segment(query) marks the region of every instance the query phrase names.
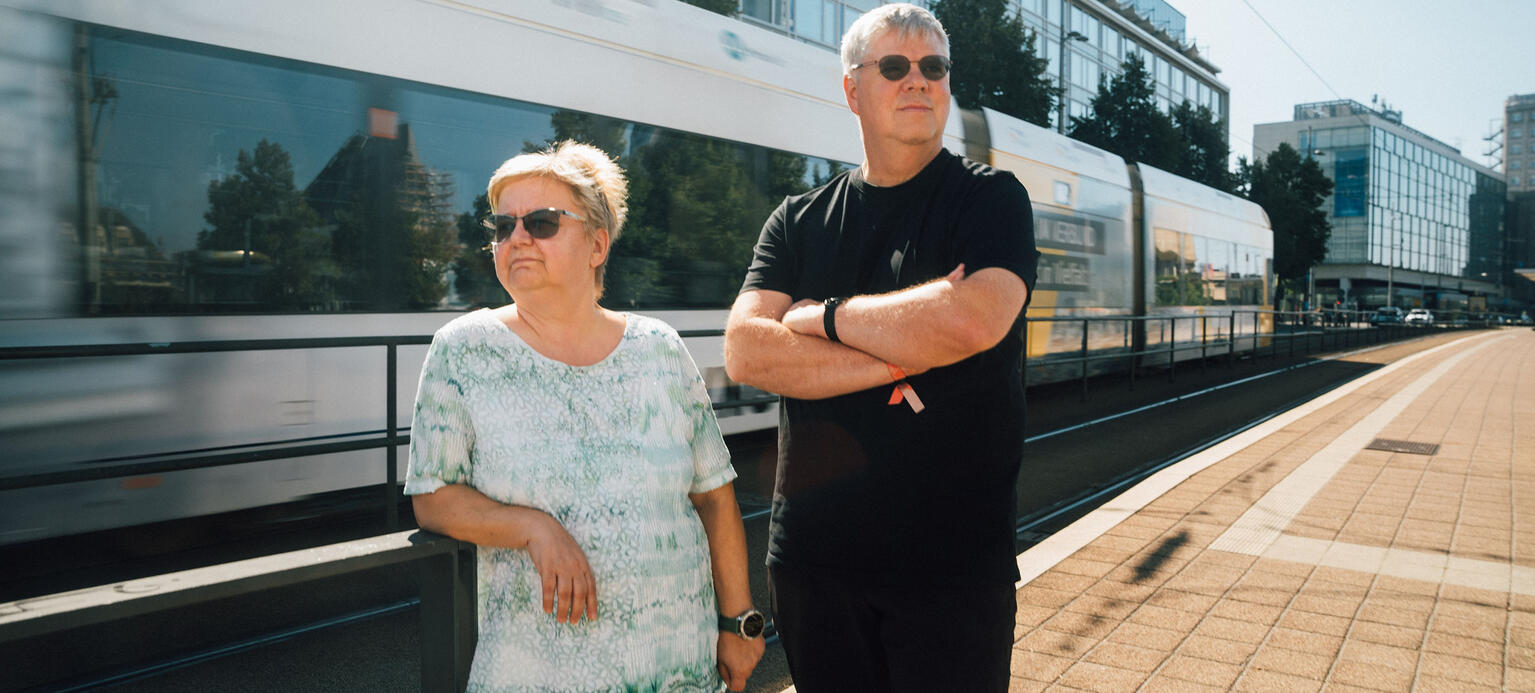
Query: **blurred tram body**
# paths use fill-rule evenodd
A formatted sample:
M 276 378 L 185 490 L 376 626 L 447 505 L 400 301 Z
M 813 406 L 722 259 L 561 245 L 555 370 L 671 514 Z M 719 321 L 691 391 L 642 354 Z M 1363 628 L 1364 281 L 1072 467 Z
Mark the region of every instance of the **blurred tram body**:
M 102 3 L 85 0 L 0 0 L 0 73 L 7 82 L 0 144 L 18 155 L 0 161 L 0 347 L 428 334 L 467 309 L 504 302 L 473 220 L 484 212 L 483 183 L 504 158 L 555 139 L 576 136 L 619 155 L 631 178 L 631 219 L 610 263 L 604 304 L 660 317 L 683 332 L 721 330 L 763 221 L 783 197 L 821 184 L 862 159 L 856 122 L 845 106 L 835 54 L 682 3 L 638 0 L 379 0 L 362 5 L 281 0 L 260 6 L 190 0 Z M 0 476 L 117 464 L 209 450 L 234 451 L 377 434 L 385 428 L 385 351 L 380 347 L 0 361 Z M 1262 308 L 1270 302 L 1272 242 L 1261 208 L 995 112 L 955 109 L 946 130 L 946 146 L 1015 173 L 1030 191 L 1043 261 L 1030 318 L 1212 314 Z M 384 483 L 383 454 L 370 450 L 0 492 L 0 545 L 321 497 Z M 725 376 L 720 336 L 688 337 L 727 435 L 776 426 L 776 406 Z M 1030 383 L 1068 377 L 1080 366 L 1055 366 L 1050 356 L 1080 351 L 1082 322 L 1046 321 L 1029 328 Z M 399 348 L 396 423 L 407 431 L 424 345 Z M 1088 336 L 1094 352 L 1194 337 L 1093 325 Z

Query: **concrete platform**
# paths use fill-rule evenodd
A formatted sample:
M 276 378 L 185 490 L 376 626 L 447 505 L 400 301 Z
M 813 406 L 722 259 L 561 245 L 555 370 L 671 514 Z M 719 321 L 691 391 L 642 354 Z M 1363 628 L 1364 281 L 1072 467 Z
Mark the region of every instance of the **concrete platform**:
M 1018 557 L 1021 571 L 1012 681 L 1014 691 L 1369 690 L 1535 690 L 1535 333 L 1525 328 L 1469 334 L 1400 360 L 1161 472 Z M 1378 450 L 1377 439 L 1436 445 L 1437 450 L 1412 452 Z

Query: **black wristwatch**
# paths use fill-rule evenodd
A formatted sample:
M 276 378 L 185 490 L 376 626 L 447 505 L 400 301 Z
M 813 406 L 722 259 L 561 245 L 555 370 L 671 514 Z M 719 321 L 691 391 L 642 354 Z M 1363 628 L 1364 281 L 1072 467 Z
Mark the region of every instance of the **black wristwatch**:
M 835 313 L 838 307 L 845 299 L 844 297 L 833 297 L 826 299 L 823 303 L 823 326 L 827 339 L 833 342 L 840 343 L 835 326 Z
M 766 623 L 765 615 L 760 611 L 755 609 L 749 609 L 736 617 L 718 616 L 718 627 L 721 632 L 733 633 L 747 639 L 753 639 L 762 637 Z

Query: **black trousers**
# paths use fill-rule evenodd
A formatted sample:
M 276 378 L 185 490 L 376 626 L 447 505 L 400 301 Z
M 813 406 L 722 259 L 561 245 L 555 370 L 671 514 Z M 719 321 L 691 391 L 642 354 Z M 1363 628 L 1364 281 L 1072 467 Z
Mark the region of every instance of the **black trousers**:
M 1016 611 L 1016 593 L 1012 583 L 971 588 L 920 586 L 868 586 L 844 574 L 794 568 L 778 564 L 769 566 L 772 609 L 796 689 L 800 693 L 918 693 L 949 692 L 1004 693 L 1009 687 L 1010 656 Z

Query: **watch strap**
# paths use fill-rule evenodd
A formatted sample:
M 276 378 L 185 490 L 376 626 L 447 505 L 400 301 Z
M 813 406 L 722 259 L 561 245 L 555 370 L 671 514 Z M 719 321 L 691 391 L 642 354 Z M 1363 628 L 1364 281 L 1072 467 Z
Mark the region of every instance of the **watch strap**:
M 823 325 L 827 339 L 835 343 L 840 343 L 835 326 L 835 314 L 836 310 L 845 299 L 842 297 L 834 297 L 824 300 Z
M 765 625 L 765 615 L 755 608 L 747 610 L 738 616 L 732 617 L 717 614 L 717 626 L 720 631 L 734 634 L 744 638 L 750 639 L 762 637 Z M 756 619 L 755 633 L 748 634 L 746 626 L 749 619 Z

